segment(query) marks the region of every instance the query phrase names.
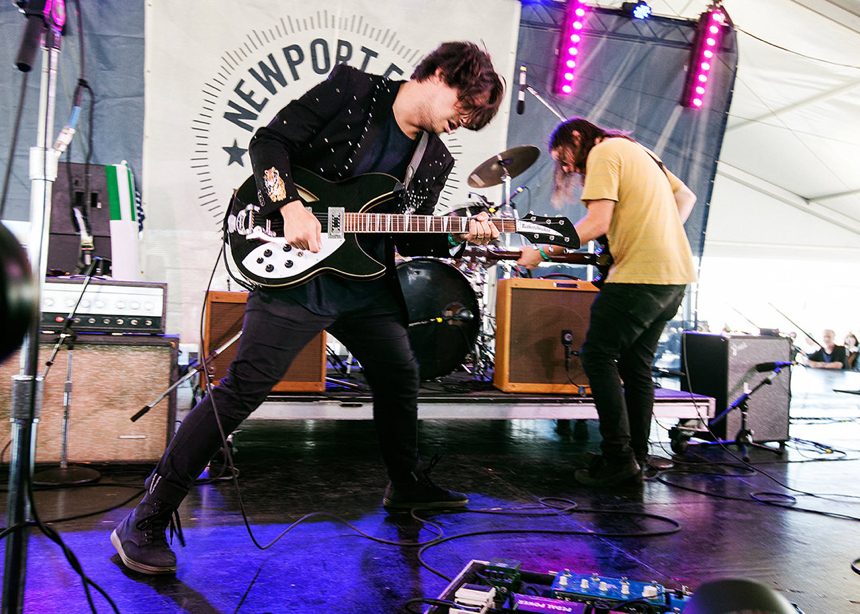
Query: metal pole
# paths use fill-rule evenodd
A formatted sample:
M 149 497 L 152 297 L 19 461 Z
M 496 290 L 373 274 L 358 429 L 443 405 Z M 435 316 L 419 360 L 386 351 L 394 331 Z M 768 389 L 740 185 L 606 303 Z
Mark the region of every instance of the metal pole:
M 7 527 L 19 527 L 6 538 L 2 609 L 2 614 L 23 612 L 27 549 L 29 533 L 30 508 L 27 490 L 33 468 L 37 424 L 41 406 L 42 378 L 37 375 L 40 316 L 40 299 L 46 271 L 52 184 L 57 175 L 58 153 L 51 145 L 48 139 L 54 123 L 54 105 L 59 54 L 60 34 L 49 26 L 45 32 L 45 41 L 43 51 L 40 96 L 40 123 L 38 129 L 37 146 L 30 149 L 31 209 L 31 230 L 28 250 L 34 284 L 37 288 L 34 293 L 34 313 L 28 334 L 22 346 L 22 355 L 25 361 L 24 373 L 13 378 L 11 421 L 12 435 L 7 504 Z

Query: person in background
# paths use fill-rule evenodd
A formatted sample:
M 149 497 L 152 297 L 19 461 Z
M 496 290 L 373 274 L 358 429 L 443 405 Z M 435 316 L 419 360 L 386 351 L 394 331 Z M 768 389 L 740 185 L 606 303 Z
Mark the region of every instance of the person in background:
M 819 369 L 843 369 L 846 363 L 846 355 L 845 348 L 835 344 L 835 332 L 830 329 L 824 329 L 822 336 L 822 345 L 818 350 L 808 355 L 804 362 L 809 367 Z
M 860 370 L 860 364 L 858 364 L 858 352 L 860 352 L 860 347 L 858 347 L 858 338 L 851 332 L 849 332 L 844 339 L 844 346 L 846 357 L 846 362 L 843 369 L 850 370 Z

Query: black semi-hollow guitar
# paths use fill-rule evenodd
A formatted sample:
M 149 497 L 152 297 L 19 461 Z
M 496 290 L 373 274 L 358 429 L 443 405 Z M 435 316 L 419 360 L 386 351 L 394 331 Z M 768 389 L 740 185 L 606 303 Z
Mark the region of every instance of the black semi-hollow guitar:
M 293 167 L 293 177 L 302 201 L 321 223 L 321 249 L 318 253 L 293 248 L 284 240 L 283 219 L 279 210 L 268 216 L 260 216 L 257 190 L 253 176 L 246 180 L 235 193 L 225 220 L 224 235 L 234 263 L 244 277 L 253 283 L 268 287 L 288 287 L 298 285 L 324 272 L 330 272 L 346 277 L 360 279 L 373 279 L 384 275 L 385 265 L 366 253 L 357 242 L 357 234 L 442 233 L 465 234 L 468 230 L 469 217 L 380 213 L 373 213 L 373 209 L 400 198 L 403 188 L 401 182 L 389 175 L 378 173 L 360 175 L 338 182 L 331 182 L 303 168 Z M 534 242 L 560 245 L 574 249 L 580 245 L 573 223 L 563 217 L 549 218 L 530 214 L 521 219 L 507 218 L 490 218 L 502 233 L 516 232 Z

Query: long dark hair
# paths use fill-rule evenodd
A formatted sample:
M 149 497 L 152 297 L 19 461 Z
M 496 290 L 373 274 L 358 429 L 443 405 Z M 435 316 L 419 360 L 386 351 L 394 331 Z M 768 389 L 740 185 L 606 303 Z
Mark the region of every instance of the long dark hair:
M 550 137 L 549 146 L 550 152 L 558 149 L 569 152 L 572 156 L 572 164 L 574 168 L 574 174 L 565 174 L 560 164 L 556 164 L 554 176 L 554 189 L 550 201 L 554 208 L 561 210 L 571 197 L 576 184 L 581 186 L 584 179 L 587 158 L 595 143 L 598 138 L 623 138 L 633 141 L 631 137 L 620 131 L 603 129 L 583 118 L 573 117 L 557 125 Z
M 437 70 L 441 69 L 445 83 L 459 92 L 459 100 L 469 118 L 464 127 L 473 130 L 479 130 L 488 124 L 498 111 L 504 94 L 504 80 L 495 72 L 489 54 L 471 42 L 446 42 L 421 60 L 411 76 L 412 80 L 423 81 L 433 76 Z

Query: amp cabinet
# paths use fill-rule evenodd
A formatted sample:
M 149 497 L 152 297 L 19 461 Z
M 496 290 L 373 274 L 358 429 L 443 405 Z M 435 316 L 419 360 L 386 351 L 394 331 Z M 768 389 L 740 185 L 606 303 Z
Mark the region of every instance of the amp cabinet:
M 207 293 L 204 322 L 203 354 L 207 355 L 230 341 L 241 331 L 245 306 L 248 294 L 244 292 L 211 291 Z M 298 355 L 281 381 L 273 387 L 273 392 L 321 392 L 325 390 L 326 358 L 326 333 L 321 331 Z M 227 346 L 214 360 L 209 362 L 209 369 L 214 385 L 227 375 L 227 367 L 237 354 L 239 339 Z
M 681 378 L 682 389 L 715 398 L 715 415 L 720 414 L 746 392 L 750 391 L 766 378 L 772 375 L 772 371 L 757 372 L 756 366 L 763 363 L 791 360 L 791 343 L 789 339 L 776 336 L 724 335 L 690 332 L 685 332 L 682 339 L 681 369 L 686 369 L 687 376 Z M 764 385 L 748 398 L 747 427 L 754 432 L 753 440 L 757 442 L 781 442 L 789 440 L 790 368 L 785 366 L 773 378 L 770 385 Z M 740 408 L 735 408 L 721 420 L 711 426 L 711 430 L 719 439 L 732 440 L 741 428 Z
M 569 371 L 565 369 L 565 347 L 562 343 L 562 331 L 568 330 L 572 332 L 571 353 L 578 352 L 584 340 L 590 317 L 590 308 L 599 290 L 590 282 L 575 280 L 549 279 L 505 279 L 498 282 L 496 308 L 496 335 L 494 385 L 504 392 L 523 392 L 588 394 L 590 389 L 578 356 L 572 354 Z
M 36 429 L 35 463 L 55 463 L 60 461 L 63 435 L 64 391 L 70 381 L 68 462 L 157 462 L 173 434 L 176 410 L 175 390 L 137 421 L 132 423 L 130 418 L 142 408 L 152 403 L 175 382 L 178 347 L 178 338 L 143 335 L 120 335 L 78 334 L 70 354 L 66 346 L 60 349 L 44 380 L 40 416 Z M 12 405 L 12 377 L 20 373 L 20 350 L 4 362 L 0 368 L 0 439 L 7 440 L 10 434 L 10 413 Z M 57 338 L 44 334 L 39 345 L 38 376 L 42 375 Z M 71 357 L 70 379 L 68 366 Z

